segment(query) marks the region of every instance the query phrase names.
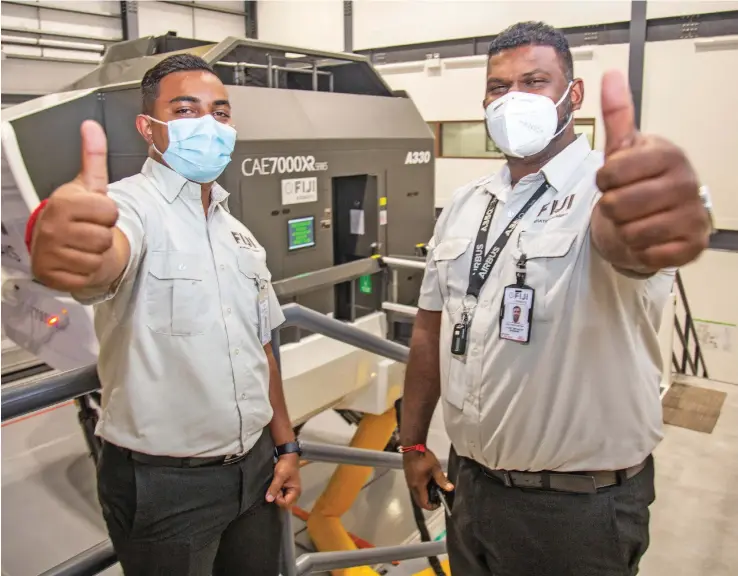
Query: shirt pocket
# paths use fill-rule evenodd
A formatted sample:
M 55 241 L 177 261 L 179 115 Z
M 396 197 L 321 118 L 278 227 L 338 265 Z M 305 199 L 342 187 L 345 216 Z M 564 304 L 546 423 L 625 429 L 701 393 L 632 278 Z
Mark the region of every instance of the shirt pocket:
M 549 232 L 537 233 L 521 232 L 518 248 L 512 253 L 516 264 L 522 252 L 526 254 L 527 259 L 526 274 L 526 284 L 535 290 L 534 311 L 533 315 L 534 321 L 549 322 L 559 315 L 567 312 L 562 309 L 565 301 L 578 252 L 576 248 L 579 233 L 575 230 L 558 230 Z
M 259 328 L 259 296 L 261 292 L 268 302 L 268 285 L 272 279 L 265 262 L 258 254 L 242 250 L 237 259 L 238 270 L 241 280 L 239 294 L 239 307 L 245 321 L 250 326 Z
M 149 253 L 149 265 L 146 289 L 147 326 L 156 333 L 175 336 L 188 336 L 202 334 L 207 326 L 209 299 L 206 291 L 204 269 L 205 256 L 201 254 L 189 253 L 177 251 L 154 251 Z
M 460 306 L 468 288 L 470 262 L 469 258 L 465 257 L 471 243 L 471 238 L 445 238 L 433 249 L 433 259 L 437 268 L 441 292 L 446 306 L 450 313 L 454 314 Z

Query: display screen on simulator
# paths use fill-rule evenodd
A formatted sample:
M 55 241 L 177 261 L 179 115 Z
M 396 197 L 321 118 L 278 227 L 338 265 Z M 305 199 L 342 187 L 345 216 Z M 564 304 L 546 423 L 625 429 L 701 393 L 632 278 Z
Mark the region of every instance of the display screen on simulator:
M 314 226 L 315 218 L 311 216 L 297 219 L 288 220 L 288 237 L 289 241 L 288 248 L 291 251 L 309 247 L 315 246 L 315 233 Z

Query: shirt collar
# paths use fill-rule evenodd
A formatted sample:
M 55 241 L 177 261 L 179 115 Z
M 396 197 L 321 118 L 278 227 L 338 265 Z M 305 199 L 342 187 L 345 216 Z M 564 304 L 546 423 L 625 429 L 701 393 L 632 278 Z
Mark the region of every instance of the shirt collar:
M 561 192 L 577 170 L 590 153 L 591 149 L 587 136 L 583 134 L 548 162 L 542 169 L 547 181 L 559 192 Z
M 201 198 L 201 193 L 200 184 L 188 180 L 170 168 L 151 158 L 147 158 L 142 169 L 142 173 L 154 182 L 156 188 L 170 204 L 182 193 L 197 199 Z M 226 191 L 217 182 L 212 186 L 211 196 L 211 200 L 215 205 L 226 201 L 230 193 Z
M 518 184 L 529 182 L 540 182 L 543 176 L 552 187 L 559 191 L 563 190 L 575 172 L 592 150 L 586 135 L 582 134 L 573 142 L 545 164 L 539 172 L 524 177 Z M 482 185 L 488 193 L 496 195 L 501 202 L 506 202 L 512 192 L 510 171 L 507 162 L 500 171 L 482 182 Z

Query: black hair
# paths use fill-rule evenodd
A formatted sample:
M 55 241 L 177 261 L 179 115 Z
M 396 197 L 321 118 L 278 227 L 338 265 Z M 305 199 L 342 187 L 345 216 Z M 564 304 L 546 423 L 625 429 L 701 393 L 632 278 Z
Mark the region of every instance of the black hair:
M 146 72 L 142 80 L 141 86 L 142 106 L 144 114 L 152 114 L 155 101 L 159 93 L 159 84 L 163 78 L 172 73 L 183 71 L 193 71 L 202 70 L 215 74 L 214 70 L 206 61 L 199 57 L 191 54 L 177 54 L 168 57 L 162 60 Z
M 573 61 L 568 41 L 562 32 L 542 22 L 529 21 L 515 24 L 504 30 L 491 41 L 488 53 L 490 57 L 503 51 L 529 45 L 550 46 L 557 52 L 567 81 L 573 81 Z

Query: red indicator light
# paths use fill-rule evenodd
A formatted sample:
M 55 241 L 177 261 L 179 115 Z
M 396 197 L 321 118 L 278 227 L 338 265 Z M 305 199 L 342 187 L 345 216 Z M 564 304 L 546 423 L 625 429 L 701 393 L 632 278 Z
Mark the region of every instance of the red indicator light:
M 59 317 L 57 316 L 50 316 L 47 320 L 47 324 L 50 326 L 55 326 L 59 321 Z

